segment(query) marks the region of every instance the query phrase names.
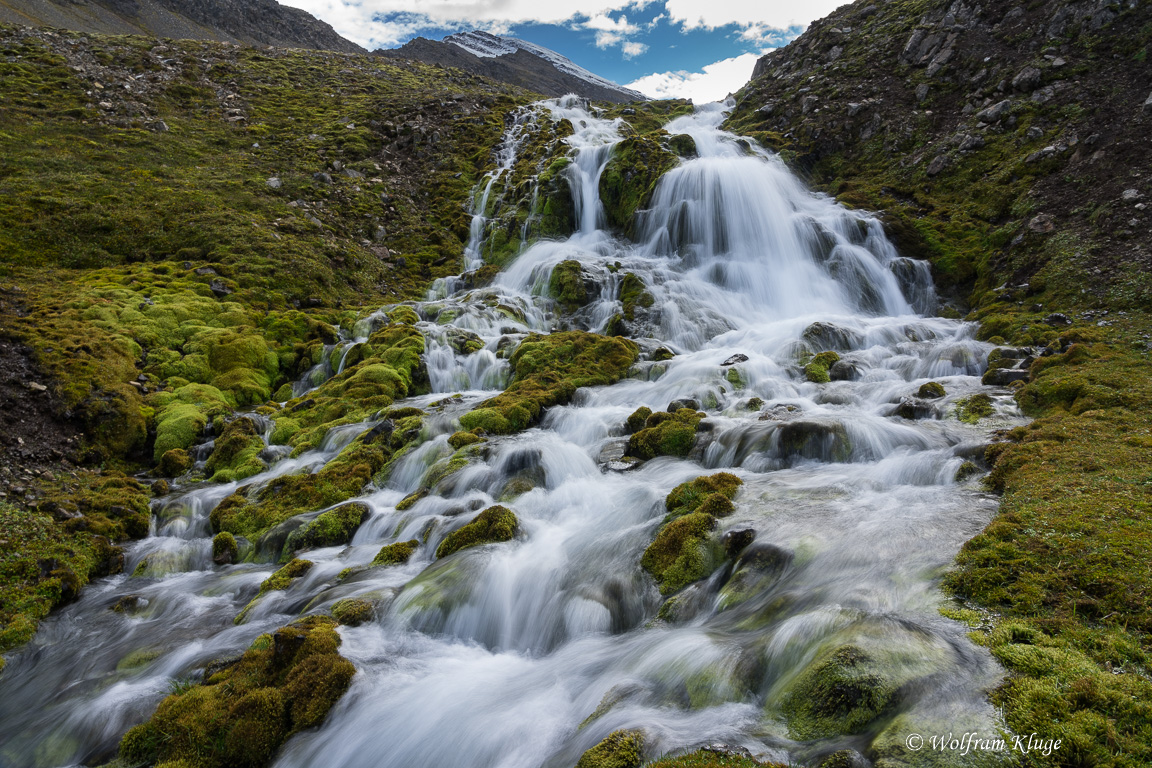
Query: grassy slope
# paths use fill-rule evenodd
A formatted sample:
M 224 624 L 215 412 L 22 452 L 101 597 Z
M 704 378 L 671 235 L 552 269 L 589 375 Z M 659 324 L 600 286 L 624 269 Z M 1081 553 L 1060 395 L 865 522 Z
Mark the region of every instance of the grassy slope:
M 1152 481 L 1147 461 L 1152 431 L 1148 248 L 1148 218 L 1120 193 L 1130 187 L 1147 196 L 1147 116 L 1139 111 L 1146 94 L 1152 16 L 1146 6 L 1126 11 L 1108 25 L 1075 21 L 1046 43 L 1038 36 L 1056 9 L 1053 3 L 1033 3 L 1013 22 L 1001 22 L 1009 7 L 984 2 L 949 63 L 930 76 L 927 66 L 899 60 L 912 31 L 941 23 L 946 3 L 907 0 L 867 10 L 864 1 L 842 9 L 770 59 L 769 74 L 746 86 L 730 124 L 776 148 L 815 184 L 851 204 L 884 211 L 886 225 L 906 252 L 928 258 L 955 305 L 982 321 L 981 336 L 999 343 L 1044 345 L 1060 339 L 1081 342 L 1064 354 L 1038 360 L 1016 398 L 1035 422 L 1010 434 L 988 454 L 995 465 L 988 482 L 1004 495 L 998 517 L 962 550 L 945 586 L 982 612 L 955 611 L 985 629 L 975 634 L 1012 673 L 994 697 L 1013 731 L 1064 739 L 1056 757 L 1018 756 L 1025 765 L 1137 766 L 1152 763 L 1152 701 L 1149 585 L 1152 581 Z M 1041 69 L 1041 86 L 1058 86 L 1055 97 L 1043 104 L 1012 88 L 996 88 L 1029 64 Z M 1010 117 L 988 128 L 979 127 L 974 112 L 1011 97 Z M 979 136 L 985 145 L 960 152 L 962 138 Z M 1046 320 L 1053 311 L 1069 314 L 1072 324 Z M 1058 147 L 1052 156 L 1028 159 L 1046 146 Z
M 221 44 L 31 31 L 0 27 L 0 284 L 14 300 L 0 320 L 0 332 L 30 345 L 65 418 L 79 422 L 87 436 L 82 457 L 89 463 L 135 470 L 152 466 L 159 419 L 167 413 L 188 416 L 187 424 L 236 406 L 257 405 L 315 361 L 335 324 L 355 321 L 358 310 L 420 295 L 432 278 L 459 272 L 471 187 L 488 166 L 507 111 L 532 95 L 441 68 L 335 53 L 252 49 Z M 0 652 L 27 640 L 39 619 L 92 577 L 116 566 L 112 542 L 146 534 L 148 491 L 130 480 L 66 466 L 27 481 L 37 487 L 38 508 L 5 505 L 0 511 Z M 343 411 L 300 415 L 315 432 L 324 418 L 351 418 Z M 173 400 L 172 392 L 191 383 L 195 406 Z

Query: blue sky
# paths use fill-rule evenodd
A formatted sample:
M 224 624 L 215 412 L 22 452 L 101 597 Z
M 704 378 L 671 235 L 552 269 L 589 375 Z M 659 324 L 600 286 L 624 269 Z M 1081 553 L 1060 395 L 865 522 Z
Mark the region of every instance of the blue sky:
M 594 0 L 339 0 L 286 0 L 286 4 L 305 9 L 333 26 L 338 33 L 370 49 L 396 47 L 417 36 L 438 39 L 454 32 L 476 29 L 523 39 L 555 50 L 590 71 L 655 97 L 686 97 L 702 102 L 718 99 L 744 85 L 758 56 L 793 39 L 812 21 L 825 15 L 842 3 L 835 0 Z

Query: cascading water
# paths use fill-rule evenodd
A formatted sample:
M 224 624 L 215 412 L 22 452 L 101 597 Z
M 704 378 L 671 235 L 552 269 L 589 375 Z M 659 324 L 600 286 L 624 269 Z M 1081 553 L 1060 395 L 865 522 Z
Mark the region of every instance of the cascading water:
M 774 759 L 807 759 L 845 746 L 885 755 L 893 765 L 905 764 L 898 743 L 919 726 L 961 732 L 995 727 L 985 693 L 999 669 L 964 637 L 966 628 L 939 616 L 935 578 L 994 512 L 994 499 L 954 480 L 958 467 L 987 441 L 987 430 L 945 417 L 953 400 L 977 390 L 987 347 L 971 339 L 969 325 L 929 316 L 934 300 L 924 265 L 898 257 L 875 219 L 805 190 L 777 159 L 719 130 L 724 108 L 714 104 L 667 126 L 694 139 L 699 154 L 662 178 L 633 244 L 605 232 L 597 184 L 620 128 L 569 98 L 543 104 L 554 120 L 572 121 L 570 178 L 580 226 L 572 237 L 529 246 L 486 290 L 445 286 L 419 306 L 432 393 L 396 403 L 429 410 L 424 442 L 397 462 L 385 484 L 360 498 L 372 512 L 349 546 L 309 551 L 309 574 L 260 602 L 240 626 L 231 621 L 275 565 L 212 566 L 207 515 L 237 484 L 192 486 L 157 504 L 157 534 L 131 548 L 125 574 L 91 584 L 78 601 L 50 616 L 28 648 L 12 656 L 0 684 L 0 765 L 91 765 L 110 755 L 121 732 L 145 718 L 173 682 L 246 647 L 259 634 L 347 597 L 371 598 L 380 608 L 376 622 L 342 630 L 342 651 L 359 669 L 351 688 L 318 730 L 296 736 L 281 750 L 276 766 L 566 768 L 613 730 L 641 728 L 652 755 L 720 740 Z M 613 386 L 582 390 L 571 405 L 550 409 L 538 428 L 490 441 L 486 459 L 472 461 L 403 512 L 396 504 L 421 487 L 431 466 L 453 454 L 446 442 L 464 412 L 506 386 L 510 368 L 498 351 L 532 331 L 548 332 L 558 320 L 545 288 L 556 264 L 575 259 L 600 289 L 567 323 L 603 332 L 620 312 L 621 275 L 635 274 L 653 298 L 628 320 L 644 352 L 630 377 Z M 745 481 L 723 531 L 756 531 L 751 549 L 666 605 L 637 562 L 665 515 L 664 497 L 676 484 L 721 468 Z M 802 673 L 832 649 L 848 646 L 882 664 L 899 690 L 880 722 L 854 736 L 796 741 L 789 736 L 788 691 Z M 694 400 L 708 415 L 689 459 L 660 458 L 620 472 L 622 422 L 640 405 L 662 410 L 673 400 Z M 522 522 L 518 540 L 434 559 L 443 537 L 517 484 L 531 489 L 509 502 Z M 245 483 L 257 486 L 283 474 L 318 470 L 372 422 L 333 429 L 321 449 L 281 459 Z M 382 544 L 416 538 L 423 542 L 408 564 L 336 578 L 346 568 L 368 564 Z M 915 422 L 895 415 L 901 400 L 931 378 L 950 393 Z M 832 382 L 807 382 L 796 360 L 827 348 L 841 353 Z M 370 317 L 304 381 L 303 392 L 332 372 L 376 322 Z M 467 266 L 477 267 L 492 176 L 480 193 Z M 524 120 L 510 127 L 499 169 L 510 168 Z M 1001 396 L 995 426 L 1020 423 L 1009 398 Z M 132 616 L 107 609 L 129 594 L 139 608 Z

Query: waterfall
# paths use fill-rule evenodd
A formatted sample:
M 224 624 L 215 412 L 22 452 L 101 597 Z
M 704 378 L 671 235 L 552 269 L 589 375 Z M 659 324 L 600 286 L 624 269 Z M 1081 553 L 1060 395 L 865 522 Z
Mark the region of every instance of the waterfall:
M 305 612 L 325 612 L 339 599 L 362 596 L 378 605 L 376 621 L 342 630 L 342 651 L 358 668 L 351 688 L 319 729 L 297 735 L 278 753 L 277 767 L 571 768 L 583 752 L 617 729 L 642 729 L 651 755 L 721 741 L 770 759 L 806 761 L 842 747 L 866 751 L 926 723 L 961 732 L 996 727 L 984 693 L 1001 674 L 995 662 L 966 638 L 967 627 L 939 616 L 938 575 L 995 512 L 995 498 L 955 479 L 959 467 L 988 441 L 989 430 L 1024 423 L 1008 395 L 979 385 L 989 346 L 972 339 L 973 325 L 932 316 L 935 300 L 926 265 L 899 256 L 875 217 L 808 191 L 774 155 L 720 129 L 727 106 L 711 104 L 668 124 L 668 132 L 691 135 L 699 152 L 662 177 L 629 242 L 606 230 L 598 180 L 622 135 L 621 125 L 570 96 L 518 113 L 510 123 L 494 169 L 477 188 L 465 267 L 478 268 L 489 199 L 539 115 L 572 122 L 567 175 L 576 209 L 576 233 L 526 246 L 488 288 L 464 289 L 462 280 L 442 282 L 418 307 L 431 392 L 395 403 L 429 410 L 422 443 L 396 461 L 384 486 L 367 488 L 359 500 L 372 512 L 349 546 L 311 550 L 312 570 L 235 626 L 232 619 L 276 565 L 212 565 L 206 517 L 238 484 L 202 484 L 158 502 L 158 533 L 131 547 L 126 574 L 102 580 L 44 622 L 32 644 L 12 657 L 0 686 L 0 765 L 94 765 L 109 757 L 124 729 L 146 718 L 171 684 Z M 505 388 L 511 372 L 504 351 L 532 332 L 546 333 L 562 324 L 597 332 L 623 322 L 643 351 L 629 377 L 612 386 L 586 389 L 524 433 L 490 439 L 485 452 L 412 504 L 397 508 L 452 451 L 447 441 L 466 411 Z M 638 562 L 665 517 L 665 496 L 679 483 L 722 469 L 743 480 L 733 514 L 720 520 L 721 531 L 755 539 L 748 551 L 667 603 Z M 886 719 L 847 737 L 799 739 L 789 732 L 788 692 L 805 670 L 843 645 L 881 662 L 899 689 Z M 620 472 L 624 421 L 640 406 L 664 410 L 675 401 L 706 411 L 696 447 L 686 459 L 658 458 Z M 518 539 L 435 559 L 436 545 L 476 512 L 503 499 L 521 519 Z M 323 446 L 295 457 L 271 456 L 268 471 L 242 482 L 255 490 L 286 474 L 317 471 L 374 421 L 333 428 Z M 590 293 L 586 304 L 562 315 L 547 286 L 559 263 L 577 260 Z M 302 395 L 334 372 L 383 317 L 383 310 L 352 331 L 293 391 Z M 337 578 L 343 570 L 369 564 L 382 545 L 414 539 L 422 542 L 408 564 Z M 954 400 L 976 392 L 992 394 L 998 414 L 977 426 L 949 417 Z M 840 355 L 825 384 L 807 380 L 803 365 L 814 354 L 831 350 Z M 900 409 L 929 380 L 944 384 L 947 397 L 916 403 L 918 419 Z M 128 594 L 148 608 L 134 617 L 107 607 Z M 620 297 L 625 282 L 648 297 L 626 309 Z M 126 575 L 147 560 L 145 577 Z

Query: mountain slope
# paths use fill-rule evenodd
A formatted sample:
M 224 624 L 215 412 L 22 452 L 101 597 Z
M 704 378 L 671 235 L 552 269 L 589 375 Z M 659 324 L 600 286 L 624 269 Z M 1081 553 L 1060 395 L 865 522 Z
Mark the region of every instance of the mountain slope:
M 981 323 L 980 337 L 1006 345 L 985 381 L 1010 384 L 1023 411 L 1037 419 L 986 449 L 990 489 L 1004 493 L 999 515 L 985 531 L 966 544 L 945 583 L 962 602 L 945 611 L 972 624 L 1011 676 L 993 695 L 1012 732 L 1062 739 L 1059 753 L 1014 755 L 1021 765 L 1145 766 L 1152 763 L 1152 686 L 1144 672 L 1152 663 L 1152 506 L 1147 461 L 1152 425 L 1152 216 L 1147 208 L 1152 194 L 1152 64 L 1152 8 L 1146 3 L 973 0 L 897 0 L 881 4 L 862 0 L 836 11 L 789 45 L 762 58 L 730 118 L 730 127 L 757 137 L 818 186 L 845 202 L 883 212 L 886 226 L 906 254 L 927 258 L 955 307 Z
M 67 29 L 83 32 L 120 35 L 133 34 L 178 39 L 199 39 L 256 45 L 363 53 L 361 47 L 341 37 L 328 25 L 302 10 L 281 5 L 273 0 L 82 0 L 63 2 L 51 0 L 0 0 L 0 23 Z
M 428 63 L 458 68 L 550 96 L 557 96 L 574 93 L 593 100 L 617 103 L 644 100 L 643 94 L 620 86 L 581 67 L 554 51 L 522 40 L 495 36 L 481 31 L 453 34 L 438 42 L 418 37 L 399 48 L 379 51 L 381 55 L 419 60 Z

